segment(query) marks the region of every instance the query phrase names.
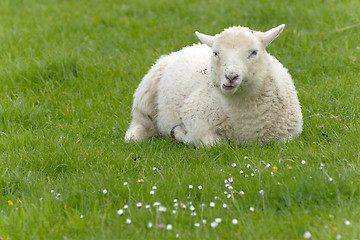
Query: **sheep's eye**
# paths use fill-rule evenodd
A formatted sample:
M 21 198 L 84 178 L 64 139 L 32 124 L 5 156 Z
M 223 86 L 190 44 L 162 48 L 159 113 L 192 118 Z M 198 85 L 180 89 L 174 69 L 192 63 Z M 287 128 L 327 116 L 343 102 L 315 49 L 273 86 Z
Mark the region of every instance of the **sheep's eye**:
M 257 56 L 258 52 L 258 50 L 252 50 L 249 56 L 248 57 L 249 59 L 253 57 Z
M 219 56 L 218 52 L 213 52 L 214 56 L 217 57 Z

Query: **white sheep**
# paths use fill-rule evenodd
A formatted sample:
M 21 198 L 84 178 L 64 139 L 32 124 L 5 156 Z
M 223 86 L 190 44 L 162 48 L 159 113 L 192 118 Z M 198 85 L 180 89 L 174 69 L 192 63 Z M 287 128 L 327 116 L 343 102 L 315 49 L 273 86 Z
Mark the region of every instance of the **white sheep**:
M 163 135 L 170 135 L 177 140 L 197 145 L 212 145 L 223 142 L 234 141 L 237 145 L 254 143 L 261 144 L 280 142 L 284 143 L 300 134 L 302 130 L 302 117 L 301 108 L 293 82 L 287 70 L 277 59 L 266 52 L 265 47 L 271 43 L 282 31 L 285 25 L 281 25 L 266 32 L 253 31 L 244 27 L 231 27 L 214 36 L 207 35 L 196 32 L 197 36 L 202 43 L 186 47 L 179 51 L 166 56 L 161 57 L 145 76 L 135 92 L 132 112 L 133 118 L 125 137 L 126 141 L 140 141 L 148 137 Z

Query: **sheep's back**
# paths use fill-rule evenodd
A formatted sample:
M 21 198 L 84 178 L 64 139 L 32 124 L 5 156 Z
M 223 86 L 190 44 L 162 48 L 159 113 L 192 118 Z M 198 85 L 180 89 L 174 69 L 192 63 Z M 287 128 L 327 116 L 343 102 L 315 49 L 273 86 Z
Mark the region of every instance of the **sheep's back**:
M 163 75 L 159 82 L 157 103 L 158 109 L 157 124 L 160 131 L 163 135 L 169 135 L 172 127 L 181 123 L 180 113 L 180 109 L 183 105 L 185 100 L 191 93 L 199 88 L 204 88 L 208 86 L 208 78 L 210 70 L 211 49 L 207 46 L 202 44 L 195 45 L 186 47 L 179 51 L 169 55 L 170 58 L 169 63 L 164 70 Z

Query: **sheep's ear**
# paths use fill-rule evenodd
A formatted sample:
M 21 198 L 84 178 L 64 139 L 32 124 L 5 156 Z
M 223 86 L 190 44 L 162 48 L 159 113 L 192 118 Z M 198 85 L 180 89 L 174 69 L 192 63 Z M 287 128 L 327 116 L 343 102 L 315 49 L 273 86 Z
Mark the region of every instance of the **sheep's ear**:
M 283 30 L 285 26 L 285 24 L 283 24 L 279 26 L 262 33 L 261 34 L 261 38 L 263 42 L 264 46 L 265 46 L 269 45 L 272 41 L 278 37 Z
M 208 45 L 211 49 L 214 42 L 214 37 L 209 35 L 203 34 L 196 31 L 195 33 L 199 40 L 203 43 L 207 45 Z

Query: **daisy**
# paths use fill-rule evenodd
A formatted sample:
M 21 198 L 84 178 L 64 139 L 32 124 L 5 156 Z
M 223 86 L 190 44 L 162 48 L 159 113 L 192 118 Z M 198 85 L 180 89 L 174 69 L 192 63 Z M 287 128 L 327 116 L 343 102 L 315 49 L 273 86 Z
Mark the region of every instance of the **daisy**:
M 311 238 L 311 233 L 308 231 L 307 230 L 304 234 L 304 238 L 307 239 Z
M 218 223 L 217 222 L 213 222 L 210 224 L 212 228 L 216 228 L 218 225 Z

